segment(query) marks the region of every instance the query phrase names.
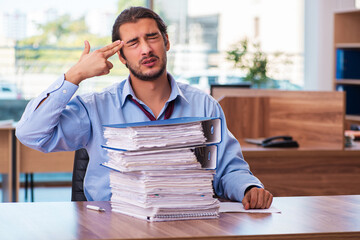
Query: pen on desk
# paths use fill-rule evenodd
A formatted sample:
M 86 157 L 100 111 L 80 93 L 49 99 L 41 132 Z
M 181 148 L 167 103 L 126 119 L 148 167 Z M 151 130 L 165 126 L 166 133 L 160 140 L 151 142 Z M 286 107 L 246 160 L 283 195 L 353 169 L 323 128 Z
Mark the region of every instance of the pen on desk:
M 105 209 L 101 208 L 97 206 L 89 205 L 85 206 L 89 209 L 101 212 L 105 212 Z

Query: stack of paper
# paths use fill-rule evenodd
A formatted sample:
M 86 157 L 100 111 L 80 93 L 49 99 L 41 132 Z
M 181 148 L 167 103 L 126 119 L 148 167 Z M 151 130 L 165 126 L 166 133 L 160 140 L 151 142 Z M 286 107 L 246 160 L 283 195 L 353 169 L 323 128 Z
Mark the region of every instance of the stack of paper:
M 150 127 L 143 122 L 144 126 L 137 126 L 135 130 L 118 126 L 114 127 L 106 126 L 104 133 L 105 137 L 111 137 L 104 148 L 108 150 L 109 161 L 103 165 L 112 169 L 110 173 L 110 185 L 112 193 L 111 202 L 112 210 L 118 212 L 150 221 L 162 221 L 192 219 L 217 218 L 219 210 L 219 201 L 213 198 L 212 182 L 215 171 L 201 166 L 214 168 L 217 154 L 213 152 L 211 147 L 198 146 L 199 143 L 204 144 L 207 140 L 204 136 L 202 121 L 197 121 L 193 123 L 177 123 L 170 126 L 161 124 L 158 120 L 158 125 Z M 173 135 L 172 130 L 176 132 L 174 141 L 163 140 Z M 113 128 L 125 129 L 122 131 L 113 131 Z M 157 138 L 155 133 L 160 133 L 161 137 Z M 191 136 L 189 143 L 186 136 Z M 187 129 L 181 133 L 183 126 Z M 121 135 L 120 132 L 125 133 L 130 135 Z
M 103 164 L 113 169 L 123 172 L 135 171 L 148 170 L 158 170 L 161 168 L 165 168 L 166 170 L 179 169 L 195 169 L 200 168 L 200 163 L 198 162 L 193 150 L 189 148 L 184 148 L 180 149 L 165 149 L 150 151 L 124 151 L 113 149 L 108 149 L 108 154 L 110 161 Z
M 196 122 L 194 123 L 187 123 L 180 126 L 166 125 L 159 127 L 158 125 L 148 126 L 138 126 L 122 128 L 118 127 L 111 127 L 109 126 L 105 127 L 104 136 L 107 140 L 107 145 L 112 147 L 125 149 L 128 150 L 135 150 L 170 147 L 173 146 L 178 147 L 192 145 L 197 145 L 204 144 L 206 140 L 203 133 L 201 122 Z
M 138 217 L 152 221 L 181 220 L 185 219 L 202 218 L 214 218 L 218 216 L 219 202 L 213 198 L 212 180 L 214 171 L 199 170 L 192 170 L 146 171 L 127 173 L 111 172 L 110 177 L 112 192 L 111 204 L 114 211 Z

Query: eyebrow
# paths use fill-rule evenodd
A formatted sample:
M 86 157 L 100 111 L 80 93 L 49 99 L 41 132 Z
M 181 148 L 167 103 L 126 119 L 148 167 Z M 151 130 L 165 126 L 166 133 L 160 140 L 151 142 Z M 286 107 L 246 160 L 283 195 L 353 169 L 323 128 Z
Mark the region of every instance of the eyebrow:
M 149 33 L 145 35 L 148 37 L 152 37 L 160 34 L 157 32 L 153 32 L 155 33 Z
M 157 32 L 153 32 L 155 33 L 148 33 L 147 32 L 146 37 L 151 37 L 159 35 L 159 33 Z M 138 40 L 138 37 L 136 37 L 134 38 L 129 40 L 125 43 L 128 44 L 134 42 Z

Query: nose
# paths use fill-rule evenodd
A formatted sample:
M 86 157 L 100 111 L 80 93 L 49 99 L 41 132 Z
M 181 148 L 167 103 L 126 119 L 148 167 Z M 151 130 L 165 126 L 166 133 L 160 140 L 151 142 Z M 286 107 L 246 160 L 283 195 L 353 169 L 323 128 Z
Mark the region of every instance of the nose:
M 152 49 L 150 45 L 147 41 L 142 41 L 141 44 L 141 54 L 144 56 L 146 56 L 150 54 L 151 52 L 152 54 Z

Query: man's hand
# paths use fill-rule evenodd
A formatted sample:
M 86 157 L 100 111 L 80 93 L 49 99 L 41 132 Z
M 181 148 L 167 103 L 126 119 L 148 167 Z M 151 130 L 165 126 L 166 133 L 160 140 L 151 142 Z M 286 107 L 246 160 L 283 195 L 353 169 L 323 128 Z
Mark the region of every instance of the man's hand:
M 65 75 L 66 80 L 73 83 L 77 85 L 85 79 L 90 78 L 95 76 L 99 76 L 108 74 L 113 67 L 113 65 L 108 59 L 121 49 L 123 45 L 122 41 L 118 40 L 102 48 L 90 53 L 90 45 L 88 41 L 85 41 L 85 45 L 84 50 L 79 60 Z
M 247 191 L 242 201 L 243 207 L 247 210 L 251 208 L 252 209 L 266 209 L 270 207 L 273 199 L 273 195 L 268 191 L 264 189 L 255 187 L 254 187 Z

